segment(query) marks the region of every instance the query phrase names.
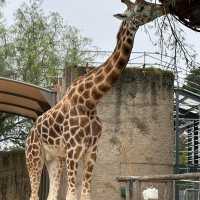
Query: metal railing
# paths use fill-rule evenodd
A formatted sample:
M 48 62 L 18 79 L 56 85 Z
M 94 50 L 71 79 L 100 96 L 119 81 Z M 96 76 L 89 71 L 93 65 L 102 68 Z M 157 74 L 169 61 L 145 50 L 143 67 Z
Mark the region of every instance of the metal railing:
M 183 192 L 183 200 L 200 200 L 200 189 L 185 189 Z
M 117 177 L 117 181 L 120 183 L 121 191 L 123 191 L 122 188 L 125 190 L 124 195 L 120 196 L 125 200 L 143 200 L 143 192 L 148 188 L 156 188 L 157 191 L 158 189 L 158 198 L 154 200 L 198 200 L 195 193 L 194 198 L 195 199 L 187 199 L 188 194 L 190 191 L 194 191 L 193 192 L 198 190 L 198 195 L 199 193 L 199 189 L 195 189 L 190 187 L 189 186 L 186 182 L 186 181 L 189 183 L 193 181 L 197 184 L 198 183 L 199 183 L 200 177 L 200 173 L 188 173 L 184 174 L 173 174 L 163 175 L 141 176 L 133 176 Z M 179 187 L 180 183 L 181 181 L 182 183 L 182 188 Z M 182 195 L 180 195 L 180 191 L 182 191 Z M 199 184 L 198 185 L 199 188 Z

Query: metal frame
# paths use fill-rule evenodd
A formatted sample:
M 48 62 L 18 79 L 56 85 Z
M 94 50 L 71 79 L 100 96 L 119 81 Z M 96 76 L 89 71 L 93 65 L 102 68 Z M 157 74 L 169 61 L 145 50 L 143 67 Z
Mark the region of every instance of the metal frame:
M 175 168 L 177 173 L 180 172 L 179 153 L 180 152 L 179 147 L 179 138 L 181 131 L 187 128 L 187 126 L 191 126 L 193 122 L 194 124 L 196 119 L 197 123 L 199 120 L 200 97 L 200 95 L 184 89 L 178 88 L 175 89 L 176 99 L 176 110 L 175 117 L 176 121 L 175 125 L 176 139 L 176 164 Z M 192 167 L 192 168 L 197 171 L 200 166 L 200 165 L 197 164 Z M 195 130 L 193 131 L 199 131 L 198 128 L 199 130 L 198 126 L 195 126 Z M 198 141 L 198 136 L 193 136 L 196 137 L 196 141 Z M 193 147 L 197 149 L 198 151 L 198 144 L 197 147 Z M 192 121 L 187 121 L 190 120 Z M 187 166 L 190 167 L 192 166 Z M 181 95 L 181 99 L 180 97 Z

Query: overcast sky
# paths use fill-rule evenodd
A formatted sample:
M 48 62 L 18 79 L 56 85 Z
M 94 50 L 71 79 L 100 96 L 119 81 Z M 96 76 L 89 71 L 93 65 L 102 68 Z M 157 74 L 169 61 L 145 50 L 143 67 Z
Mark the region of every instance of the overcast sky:
M 47 14 L 50 11 L 55 11 L 61 14 L 67 24 L 73 25 L 79 29 L 80 29 L 82 35 L 86 36 L 92 39 L 94 45 L 98 46 L 102 50 L 113 50 L 116 40 L 116 35 L 120 25 L 120 21 L 114 18 L 113 15 L 119 12 L 123 12 L 125 7 L 120 0 L 44 0 L 42 7 Z M 134 47 L 134 51 L 152 51 L 150 52 L 158 51 L 158 48 L 154 47 L 149 40 L 148 36 L 141 30 L 137 32 Z M 9 25 L 13 23 L 13 14 L 17 8 L 21 5 L 24 0 L 7 0 L 6 6 L 4 8 L 4 14 L 6 21 Z M 186 33 L 187 41 L 193 45 L 194 45 L 196 50 L 200 52 L 200 33 L 196 33 L 186 28 Z

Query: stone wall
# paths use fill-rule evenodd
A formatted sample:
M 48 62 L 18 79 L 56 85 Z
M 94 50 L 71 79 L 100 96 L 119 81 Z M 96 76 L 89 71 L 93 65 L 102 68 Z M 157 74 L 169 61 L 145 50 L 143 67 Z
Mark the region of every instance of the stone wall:
M 114 177 L 122 175 L 142 175 L 165 174 L 173 173 L 173 149 L 174 145 L 173 118 L 173 75 L 169 72 L 159 70 L 150 68 L 148 69 L 128 68 L 123 73 L 120 79 L 109 93 L 103 98 L 98 107 L 98 113 L 103 122 L 103 133 L 100 141 L 99 148 L 98 157 L 93 180 L 93 191 L 92 195 L 95 200 L 107 199 L 112 200 L 121 200 L 119 186 Z M 83 68 L 67 68 L 66 85 L 70 84 L 71 80 L 80 75 L 85 73 Z M 164 199 L 160 197 L 158 199 Z
M 29 182 L 25 166 L 24 152 L 20 151 L 15 151 L 11 152 L 1 152 L 0 155 L 0 199 L 3 200 L 28 200 L 28 197 L 30 189 Z
M 4 152 L 0 152 L 0 200 L 29 200 L 30 194 L 30 184 L 28 175 L 25 163 L 25 152 L 22 150 L 18 150 L 16 151 Z M 40 189 L 39 194 L 40 192 L 40 200 L 46 200 L 48 192 L 48 176 L 46 170 L 44 170 L 42 176 Z
M 115 179 L 119 175 L 139 175 L 168 174 L 173 172 L 173 147 L 174 143 L 173 126 L 173 75 L 168 72 L 155 69 L 143 69 L 129 68 L 124 71 L 120 79 L 113 88 L 102 100 L 98 106 L 98 113 L 103 122 L 103 133 L 100 142 L 97 163 L 95 169 L 92 185 L 93 189 L 92 196 L 94 200 L 100 200 L 104 199 L 115 200 L 120 200 L 121 196 L 119 186 Z M 17 152 L 12 153 L 4 153 L 0 154 L 0 200 L 28 200 L 30 188 L 24 161 L 24 154 Z M 72 80 L 81 74 L 85 73 L 85 68 L 67 68 L 65 72 L 65 86 L 69 85 Z M 43 181 L 42 200 L 46 198 L 47 189 Z M 60 200 L 65 200 L 64 195 L 62 191 Z M 78 186 L 80 186 L 80 181 L 77 182 Z M 167 200 L 161 197 L 158 199 Z

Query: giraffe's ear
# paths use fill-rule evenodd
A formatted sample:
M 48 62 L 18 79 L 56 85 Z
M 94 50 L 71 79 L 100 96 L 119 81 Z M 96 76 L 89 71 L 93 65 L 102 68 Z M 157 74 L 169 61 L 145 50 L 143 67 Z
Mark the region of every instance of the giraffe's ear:
M 113 16 L 120 20 L 125 20 L 127 18 L 126 14 L 116 14 Z

